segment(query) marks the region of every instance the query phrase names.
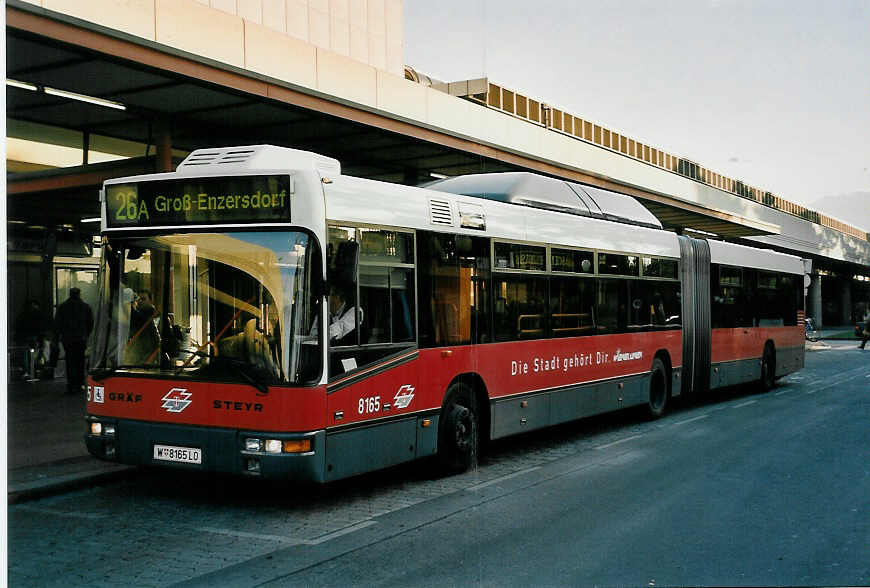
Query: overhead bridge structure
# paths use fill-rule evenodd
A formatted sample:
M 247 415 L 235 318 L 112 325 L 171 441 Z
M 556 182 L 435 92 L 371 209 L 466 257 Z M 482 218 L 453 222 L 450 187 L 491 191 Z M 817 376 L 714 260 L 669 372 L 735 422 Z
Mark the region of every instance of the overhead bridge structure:
M 8 178 L 7 196 L 10 242 L 10 281 L 27 281 L 26 291 L 10 287 L 10 314 L 28 298 L 39 297 L 56 304 L 58 267 L 91 264 L 89 240 L 98 226 L 80 221 L 99 215 L 97 191 L 102 181 L 111 177 L 172 169 L 189 151 L 204 147 L 269 143 L 317 152 L 340 160 L 346 174 L 409 184 L 469 173 L 532 172 L 637 198 L 666 229 L 764 245 L 812 260 L 808 314 L 824 322 L 846 323 L 864 310 L 870 294 L 870 244 L 867 233 L 768 193 L 482 79 L 444 85 L 402 66 L 402 1 L 324 4 L 328 13 L 314 5 L 263 0 L 223 3 L 204 0 L 143 0 L 127 3 L 110 0 L 6 0 Z M 80 154 L 80 163 L 51 168 L 17 153 L 26 149 Z

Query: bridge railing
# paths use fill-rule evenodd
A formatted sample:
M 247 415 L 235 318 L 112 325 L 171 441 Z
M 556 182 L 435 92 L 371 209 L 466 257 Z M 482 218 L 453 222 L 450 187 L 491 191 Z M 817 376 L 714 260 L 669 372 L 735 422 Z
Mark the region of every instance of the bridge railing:
M 578 117 L 555 107 L 500 86 L 484 78 L 447 84 L 440 82 L 432 85 L 450 93 L 498 110 L 543 127 L 647 163 L 761 204 L 869 242 L 870 234 L 841 221 L 789 201 L 769 192 L 715 172 L 685 158 L 674 155 L 621 134 L 596 123 Z

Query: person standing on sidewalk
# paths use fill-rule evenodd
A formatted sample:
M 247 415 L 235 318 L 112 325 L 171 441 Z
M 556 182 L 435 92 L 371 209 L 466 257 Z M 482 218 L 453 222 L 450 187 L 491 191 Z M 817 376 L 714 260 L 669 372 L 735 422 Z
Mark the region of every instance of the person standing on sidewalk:
M 63 345 L 66 361 L 67 383 L 67 394 L 80 393 L 85 383 L 85 354 L 88 336 L 93 328 L 93 313 L 88 304 L 81 300 L 80 288 L 71 288 L 69 292 L 69 298 L 58 307 L 55 317 L 55 331 L 58 339 Z
M 861 344 L 857 347 L 863 350 L 868 340 L 870 340 L 870 310 L 865 317 Z

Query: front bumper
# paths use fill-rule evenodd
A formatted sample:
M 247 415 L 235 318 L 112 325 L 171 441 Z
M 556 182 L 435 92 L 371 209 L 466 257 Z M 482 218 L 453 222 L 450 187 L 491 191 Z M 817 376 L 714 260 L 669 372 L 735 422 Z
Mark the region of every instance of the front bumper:
M 280 433 L 146 422 L 88 415 L 86 419 L 85 443 L 89 452 L 99 459 L 133 465 L 163 466 L 183 469 L 256 476 L 266 478 L 319 482 L 325 482 L 325 459 L 326 439 L 324 431 L 297 433 Z M 247 438 L 311 441 L 311 451 L 303 453 L 283 453 L 275 454 L 258 451 L 245 451 L 245 442 Z M 178 463 L 154 459 L 154 445 L 164 445 L 198 449 L 201 454 L 201 464 Z M 93 434 L 91 425 L 94 421 L 101 423 L 102 433 Z M 113 427 L 113 434 L 106 434 L 106 430 Z

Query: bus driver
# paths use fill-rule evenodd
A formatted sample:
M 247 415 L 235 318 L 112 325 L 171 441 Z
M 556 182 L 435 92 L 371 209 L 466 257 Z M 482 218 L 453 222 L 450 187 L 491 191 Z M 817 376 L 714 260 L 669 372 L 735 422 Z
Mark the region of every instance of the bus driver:
M 337 346 L 356 344 L 355 329 L 357 325 L 354 315 L 355 305 L 347 302 L 349 298 L 341 288 L 333 288 L 328 298 L 329 326 L 328 330 L 330 342 Z M 318 326 L 316 321 L 310 332 L 311 336 L 318 336 Z M 359 308 L 359 325 L 363 323 L 363 311 Z

